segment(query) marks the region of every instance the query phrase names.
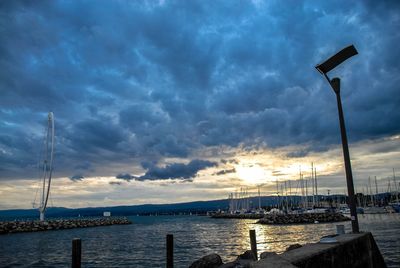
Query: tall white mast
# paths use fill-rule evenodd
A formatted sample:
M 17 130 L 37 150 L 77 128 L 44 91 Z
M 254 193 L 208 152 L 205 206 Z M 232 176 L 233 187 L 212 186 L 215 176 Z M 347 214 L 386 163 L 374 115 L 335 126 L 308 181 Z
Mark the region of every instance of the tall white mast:
M 52 112 L 49 112 L 48 117 L 48 122 L 46 138 L 45 145 L 44 159 L 43 166 L 43 185 L 42 192 L 41 201 L 39 209 L 40 215 L 40 221 L 44 221 L 45 217 L 45 212 L 47 205 L 48 200 L 50 191 L 51 180 L 53 168 L 54 144 L 54 116 Z

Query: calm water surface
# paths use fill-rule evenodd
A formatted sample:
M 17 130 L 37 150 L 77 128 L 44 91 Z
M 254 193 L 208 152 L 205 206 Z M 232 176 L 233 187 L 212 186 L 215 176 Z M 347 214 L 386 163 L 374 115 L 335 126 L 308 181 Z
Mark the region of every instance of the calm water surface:
M 222 257 L 224 262 L 234 260 L 237 255 L 250 248 L 249 241 L 249 229 L 255 229 L 257 236 L 257 246 L 259 252 L 268 251 L 283 252 L 287 246 L 296 243 L 304 244 L 308 242 L 318 242 L 321 236 L 334 233 L 336 229 L 335 224 L 322 224 L 271 226 L 254 224 L 256 220 L 219 219 L 197 216 L 152 216 L 148 217 L 129 217 L 135 223 L 131 225 L 112 226 L 31 233 L 24 233 L 5 235 L 0 236 L 0 267 L 69 267 L 71 259 L 71 239 L 78 237 L 82 239 L 82 259 L 83 267 L 165 267 L 165 236 L 169 233 L 174 234 L 174 257 L 176 267 L 187 267 L 198 258 L 211 253 L 217 253 Z M 359 215 L 360 229 L 364 231 L 371 231 L 389 267 L 400 267 L 400 214 L 385 214 L 383 215 Z M 351 222 L 345 222 L 346 233 L 351 230 Z

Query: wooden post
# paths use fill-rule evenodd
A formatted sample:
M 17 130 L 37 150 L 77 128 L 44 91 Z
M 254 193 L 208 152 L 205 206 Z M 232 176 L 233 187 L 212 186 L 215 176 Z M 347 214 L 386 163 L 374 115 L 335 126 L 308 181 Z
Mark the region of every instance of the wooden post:
M 79 238 L 74 238 L 72 241 L 72 268 L 81 268 L 81 239 Z
M 258 259 L 257 251 L 256 236 L 255 230 L 249 230 L 250 238 L 251 250 L 255 256 L 256 260 Z
M 166 265 L 167 268 L 173 268 L 173 235 L 171 234 L 167 234 L 166 239 L 167 262 Z

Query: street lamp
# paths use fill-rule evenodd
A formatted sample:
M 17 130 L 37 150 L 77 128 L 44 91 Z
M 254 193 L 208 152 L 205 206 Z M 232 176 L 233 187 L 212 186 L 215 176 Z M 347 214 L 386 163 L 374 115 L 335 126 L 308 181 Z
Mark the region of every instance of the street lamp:
M 319 64 L 315 67 L 327 80 L 335 93 L 337 98 L 337 102 L 341 134 L 342 143 L 344 160 L 346 175 L 347 186 L 349 198 L 349 204 L 351 216 L 352 228 L 353 233 L 359 233 L 359 227 L 356 209 L 356 202 L 354 191 L 354 187 L 351 166 L 349 151 L 344 119 L 340 94 L 340 79 L 336 77 L 331 80 L 327 75 L 327 73 L 346 60 L 351 57 L 358 54 L 356 48 L 352 45 L 351 45 L 343 49 L 333 56 L 324 62 Z

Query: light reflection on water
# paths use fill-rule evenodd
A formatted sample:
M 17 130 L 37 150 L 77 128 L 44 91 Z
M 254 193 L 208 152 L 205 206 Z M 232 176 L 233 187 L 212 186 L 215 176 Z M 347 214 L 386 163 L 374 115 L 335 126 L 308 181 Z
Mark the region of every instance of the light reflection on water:
M 256 229 L 258 252 L 268 251 L 283 252 L 290 245 L 295 243 L 304 244 L 308 242 L 318 242 L 321 236 L 334 233 L 336 224 L 318 224 L 275 226 L 254 224 L 256 220 L 218 219 L 212 219 L 207 217 L 189 216 L 156 216 L 151 217 L 130 217 L 135 223 L 131 225 L 111 226 L 82 229 L 77 229 L 32 233 L 25 233 L 0 236 L 0 267 L 50 267 L 69 266 L 71 257 L 71 242 L 74 237 L 80 237 L 82 241 L 82 257 L 83 267 L 165 267 L 165 236 L 169 233 L 174 234 L 174 256 L 176 267 L 188 267 L 194 260 L 211 253 L 217 253 L 222 257 L 224 262 L 234 260 L 237 255 L 250 248 L 249 229 Z M 400 267 L 400 214 L 385 215 L 359 215 L 360 229 L 364 231 L 372 231 L 389 267 Z M 344 222 L 346 233 L 351 230 L 350 222 Z

